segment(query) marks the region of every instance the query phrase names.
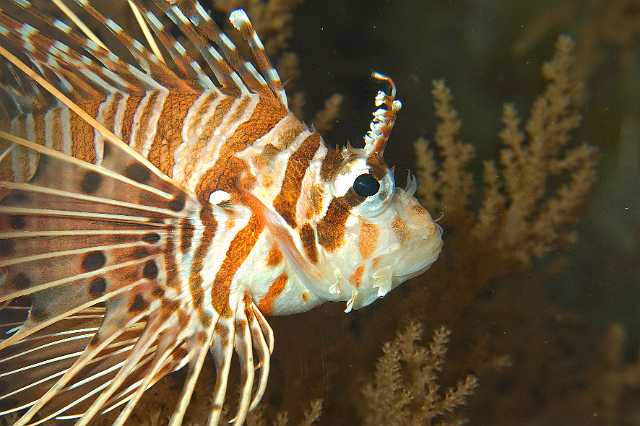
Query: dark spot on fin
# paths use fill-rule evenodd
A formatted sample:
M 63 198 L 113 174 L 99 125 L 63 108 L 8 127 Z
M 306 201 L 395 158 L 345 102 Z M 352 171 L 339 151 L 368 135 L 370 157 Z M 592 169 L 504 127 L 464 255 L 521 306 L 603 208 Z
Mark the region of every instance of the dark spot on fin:
M 98 332 L 96 332 L 92 338 L 89 344 L 93 346 L 97 345 L 100 341 L 100 337 Z
M 143 269 L 143 277 L 152 280 L 158 277 L 158 268 L 155 261 L 151 260 L 150 260 L 145 263 L 145 265 Z
M 140 163 L 135 163 L 128 166 L 125 171 L 125 176 L 135 181 L 143 184 L 147 182 L 150 177 L 150 173 L 148 169 Z
M 36 322 L 41 322 L 45 320 L 47 318 L 47 314 L 45 310 L 41 308 L 40 308 L 35 307 L 31 309 L 30 316 L 31 319 Z
M 13 284 L 16 289 L 21 290 L 28 288 L 31 284 L 31 281 L 25 273 L 21 272 L 22 273 L 19 273 L 14 277 Z
M 10 255 L 14 252 L 15 248 L 15 241 L 14 241 L 10 239 L 2 239 L 4 240 L 0 240 L 0 256 L 4 257 Z
M 149 255 L 149 253 L 146 249 L 142 247 L 138 247 L 133 251 L 132 256 L 133 258 L 140 259 L 145 257 Z
M 88 171 L 85 175 L 82 180 L 81 189 L 84 193 L 91 194 L 95 193 L 99 188 L 102 182 L 102 178 L 97 172 L 93 171 Z
M 129 309 L 130 312 L 142 311 L 143 310 L 147 307 L 148 307 L 148 303 L 141 294 L 137 294 L 134 299 Z
M 103 295 L 106 289 L 107 285 L 106 279 L 102 277 L 98 277 L 91 281 L 91 282 L 89 286 L 89 293 L 94 297 L 99 297 Z
M 24 229 L 26 226 L 26 221 L 24 217 L 20 216 L 11 216 L 10 223 L 12 229 L 19 230 Z
M 91 271 L 99 269 L 103 267 L 106 263 L 106 258 L 105 254 L 101 251 L 97 251 L 89 253 L 85 256 L 82 262 L 82 268 L 86 271 Z
M 153 244 L 157 243 L 160 239 L 160 235 L 157 233 L 148 233 L 150 234 L 145 234 L 142 239 L 145 243 L 152 244 Z
M 27 194 L 26 193 L 22 191 L 14 190 L 8 195 L 4 198 L 3 203 L 10 204 L 18 204 L 26 202 L 29 198 Z
M 177 196 L 170 202 L 169 207 L 172 211 L 177 211 L 175 212 L 181 211 L 184 207 L 186 202 L 184 196 L 180 195 L 178 196 Z

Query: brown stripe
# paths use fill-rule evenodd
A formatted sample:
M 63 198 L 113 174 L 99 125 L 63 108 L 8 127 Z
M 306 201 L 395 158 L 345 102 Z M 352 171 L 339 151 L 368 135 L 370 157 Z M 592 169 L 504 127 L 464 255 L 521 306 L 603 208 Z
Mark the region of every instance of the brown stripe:
M 273 244 L 268 253 L 266 263 L 267 261 L 267 265 L 272 267 L 277 265 L 282 261 L 283 257 L 282 253 L 277 245 L 278 244 Z
M 364 271 L 364 267 L 363 265 L 359 265 L 350 277 L 349 281 L 354 287 L 359 288 L 361 284 Z
M 379 229 L 377 225 L 367 222 L 363 220 L 360 220 L 359 245 L 359 250 L 362 257 L 364 259 L 370 258 L 376 248 L 378 243 L 379 233 Z
M 351 208 L 356 206 L 363 202 L 365 198 L 358 195 L 351 189 L 342 197 L 334 198 L 331 202 L 325 215 L 317 225 L 318 237 L 319 243 L 329 251 L 333 251 L 342 245 L 344 238 L 346 220 L 349 216 Z
M 143 98 L 138 96 L 130 96 L 127 100 L 123 116 L 122 129 L 122 139 L 125 143 L 130 144 L 130 137 L 132 129 L 134 123 L 134 119 L 135 113 L 139 105 Z
M 392 229 L 400 241 L 404 243 L 410 238 L 410 233 L 409 229 L 407 225 L 403 219 L 396 215 L 391 224 Z
M 307 256 L 313 263 L 316 263 L 318 259 L 318 255 L 317 251 L 315 234 L 313 229 L 309 223 L 305 223 L 301 229 L 300 234 L 301 240 Z
M 46 139 L 45 128 L 45 113 L 35 113 L 34 116 L 34 127 L 35 143 L 45 146 Z
M 226 115 L 230 111 L 235 99 L 231 97 L 224 99 L 217 105 L 213 115 L 209 117 L 208 121 L 205 125 L 203 130 L 199 136 L 197 142 L 191 150 L 184 154 L 194 158 L 201 158 L 201 155 L 207 146 L 214 132 L 222 123 Z M 192 161 L 186 163 L 186 168 L 184 171 L 184 182 L 188 181 L 199 163 Z M 217 141 L 214 143 L 221 143 Z
M 171 93 L 166 97 L 158 122 L 156 134 L 148 155 L 148 159 L 165 174 L 170 177 L 172 176 L 174 163 L 174 153 L 178 146 L 183 142 L 181 132 L 185 118 L 190 108 L 197 99 L 197 95 L 177 93 Z
M 187 136 L 191 137 L 196 128 L 204 121 L 204 116 L 210 106 L 211 102 L 215 100 L 218 96 L 217 92 L 209 92 L 201 102 L 197 111 L 193 115 L 191 122 L 191 127 L 187 129 Z
M 193 258 L 189 280 L 189 286 L 194 308 L 202 319 L 206 316 L 203 309 L 202 304 L 204 293 L 203 278 L 201 273 L 206 255 L 215 235 L 217 227 L 217 223 L 214 217 L 209 203 L 204 203 L 203 208 L 200 213 L 200 219 L 204 226 L 203 232 Z
M 70 117 L 71 125 L 70 125 L 72 141 L 72 154 L 75 158 L 92 163 L 95 163 L 96 155 L 95 157 L 94 138 L 94 128 L 75 113 L 70 113 Z M 95 118 L 102 100 L 94 102 L 88 102 L 80 105 L 90 116 Z
M 105 108 L 103 112 L 102 119 L 102 124 L 108 129 L 115 132 L 115 116 L 117 109 L 118 105 L 121 101 L 123 96 L 119 93 L 117 93 L 111 97 L 111 102 Z
M 287 222 L 291 227 L 296 228 L 296 204 L 300 196 L 303 179 L 312 159 L 320 145 L 320 134 L 314 133 L 307 137 L 300 147 L 289 158 L 285 174 L 280 192 L 272 204 L 276 210 Z
M 52 144 L 51 148 L 62 152 L 64 142 L 62 116 L 62 108 L 54 108 L 52 115 L 52 123 L 51 127 L 52 131 L 52 135 L 50 135 L 52 139 Z
M 149 118 L 152 111 L 156 106 L 156 102 L 160 92 L 155 91 L 151 93 L 142 113 L 139 119 L 138 118 L 139 123 L 138 130 L 136 134 L 135 141 L 132 142 L 132 147 L 141 153 L 144 148 L 144 141 L 143 136 L 151 123 L 149 122 Z
M 323 209 L 324 201 L 324 189 L 322 185 L 318 184 L 313 184 L 307 198 L 309 204 L 307 207 L 306 215 L 307 219 L 311 219 L 321 214 Z
M 292 114 L 289 114 L 279 128 L 277 133 L 275 142 L 273 146 L 278 150 L 281 151 L 287 148 L 307 127 Z
M 259 215 L 254 213 L 251 217 L 247 225 L 236 235 L 231 243 L 221 266 L 216 275 L 212 288 L 212 301 L 214 309 L 221 315 L 228 317 L 232 315 L 228 302 L 231 283 L 236 272 L 245 260 L 254 246 L 264 227 L 264 223 Z
M 233 135 L 229 137 L 221 149 L 215 165 L 204 174 L 196 189 L 196 193 L 203 194 L 206 200 L 212 192 L 218 189 L 231 193 L 236 192 L 238 178 L 246 166 L 243 161 L 232 161 L 232 157 L 238 152 L 240 152 L 273 129 L 278 122 L 286 115 L 286 110 L 273 98 L 261 98 L 256 106 L 252 115 L 248 120 L 238 126 Z
M 192 244 L 192 241 L 194 232 L 194 228 L 188 220 L 184 219 L 180 223 L 181 227 L 180 246 L 180 250 L 183 254 L 187 252 L 190 248 Z
M 371 173 L 374 176 L 379 180 L 383 179 L 386 174 L 388 169 L 382 158 L 376 153 L 372 153 L 367 159 L 367 165 L 370 167 Z
M 258 308 L 263 314 L 270 315 L 273 310 L 273 304 L 276 298 L 281 294 L 285 287 L 288 281 L 288 277 L 286 273 L 282 273 L 282 274 L 278 276 L 270 286 L 267 292 L 258 303 Z
M 28 170 L 26 159 L 27 155 L 26 149 L 20 146 L 15 146 L 10 156 L 10 160 L 8 162 L 12 177 L 11 181 L 18 181 L 18 174 L 14 168 L 17 163 L 18 170 L 19 168 L 25 177 Z M 12 133 L 20 137 L 26 138 L 26 114 L 16 118 L 14 122 L 14 126 L 12 129 Z
M 340 169 L 343 161 L 342 153 L 340 149 L 329 149 L 322 162 L 321 167 L 320 174 L 321 178 L 325 181 L 329 181 L 333 179 Z

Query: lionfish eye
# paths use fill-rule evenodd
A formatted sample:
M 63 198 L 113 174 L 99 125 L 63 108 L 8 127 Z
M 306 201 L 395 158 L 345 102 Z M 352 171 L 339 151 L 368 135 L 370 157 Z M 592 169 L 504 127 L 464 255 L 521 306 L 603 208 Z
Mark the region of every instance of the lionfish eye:
M 353 183 L 353 190 L 359 195 L 365 197 L 373 196 L 379 191 L 380 185 L 378 181 L 375 177 L 370 174 L 362 174 L 355 179 Z

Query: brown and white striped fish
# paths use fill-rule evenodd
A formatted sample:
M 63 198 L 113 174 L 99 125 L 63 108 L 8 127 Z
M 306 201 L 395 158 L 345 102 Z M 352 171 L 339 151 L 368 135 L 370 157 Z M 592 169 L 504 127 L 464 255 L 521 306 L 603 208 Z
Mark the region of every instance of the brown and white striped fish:
M 16 425 L 47 424 L 55 419 L 75 419 L 77 425 L 87 425 L 97 414 L 120 409 L 115 425 L 122 426 L 145 391 L 167 374 L 188 365 L 185 384 L 170 424 L 180 426 L 209 349 L 217 367 L 209 424 L 219 424 L 233 353 L 237 355 L 241 371 L 240 396 L 234 423 L 242 424 L 248 411 L 257 405 L 265 391 L 274 339 L 265 316 L 302 312 L 327 301 L 347 301 L 347 310 L 366 306 L 405 280 L 423 272 L 437 259 L 442 243 L 440 229 L 413 196 L 416 181 L 411 177 L 406 189 L 396 188 L 393 174 L 383 161 L 384 149 L 400 106 L 392 80 L 378 73 L 373 76 L 389 85 L 390 93 L 378 92 L 373 122 L 361 148 L 331 148 L 288 110 L 284 88 L 245 12 L 236 9 L 229 18 L 254 58 L 248 62 L 196 0 L 130 0 L 149 49 L 85 0 L 56 1 L 64 13 L 58 19 L 40 9 L 33 0 L 5 0 L 0 7 L 1 100 L 9 119 L 1 123 L 0 195 L 0 415 L 20 413 Z M 175 26 L 182 34 L 176 39 L 169 30 Z M 100 28 L 100 39 L 90 29 Z

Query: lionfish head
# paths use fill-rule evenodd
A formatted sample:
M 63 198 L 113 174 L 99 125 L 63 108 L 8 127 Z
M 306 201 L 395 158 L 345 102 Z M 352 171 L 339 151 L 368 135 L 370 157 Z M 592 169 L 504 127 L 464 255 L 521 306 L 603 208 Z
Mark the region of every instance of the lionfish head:
M 415 178 L 409 173 L 405 189 L 396 186 L 393 169 L 387 166 L 383 158 L 384 149 L 401 104 L 395 97 L 395 86 L 391 78 L 375 72 L 372 77 L 388 82 L 390 93 L 378 92 L 375 103 L 379 108 L 374 112 L 370 130 L 365 137 L 365 148 L 346 147 L 340 152 L 341 164 L 336 169 L 329 186 L 334 200 L 328 208 L 328 215 L 333 212 L 334 218 L 339 218 L 341 212 L 345 212 L 343 244 L 338 247 L 325 246 L 325 259 L 328 267 L 333 269 L 339 284 L 334 286 L 338 299 L 347 301 L 347 311 L 366 306 L 407 280 L 424 272 L 438 257 L 442 247 L 442 229 L 414 196 L 417 184 Z M 336 226 L 336 223 L 319 223 L 319 228 Z M 319 229 L 320 239 L 328 230 Z

